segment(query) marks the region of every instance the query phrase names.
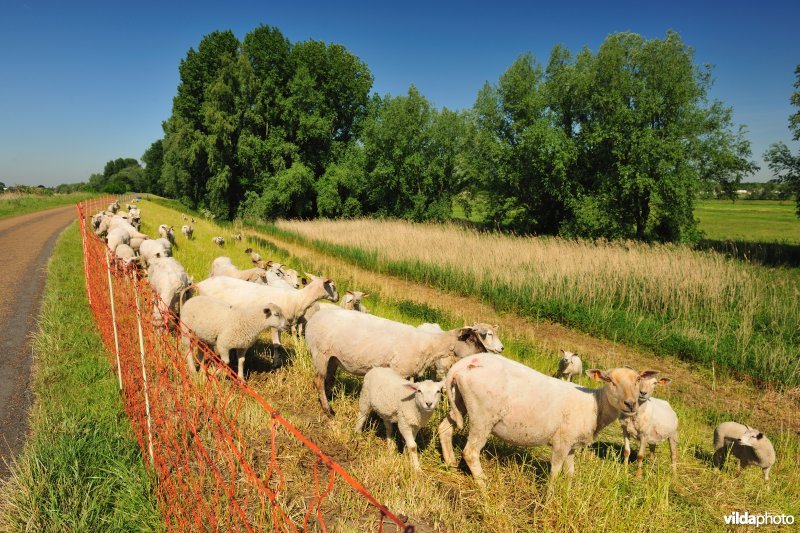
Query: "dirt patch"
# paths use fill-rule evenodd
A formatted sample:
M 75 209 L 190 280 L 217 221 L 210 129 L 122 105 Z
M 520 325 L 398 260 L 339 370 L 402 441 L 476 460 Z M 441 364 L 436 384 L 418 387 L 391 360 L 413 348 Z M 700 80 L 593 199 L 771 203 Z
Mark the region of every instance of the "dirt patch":
M 7 464 L 14 458 L 23 445 L 28 423 L 28 411 L 32 398 L 29 385 L 33 358 L 30 343 L 31 334 L 35 331 L 40 302 L 45 280 L 45 267 L 58 235 L 75 217 L 75 207 L 71 205 L 0 220 L 0 296 L 0 355 L 0 447 L 0 478 L 4 478 L 9 474 Z
M 560 347 L 581 353 L 583 357 L 606 367 L 628 365 L 642 369 L 656 369 L 673 378 L 673 384 L 665 395 L 668 399 L 675 398 L 692 408 L 706 410 L 712 417 L 716 413 L 729 413 L 732 418 L 746 416 L 749 424 L 768 432 L 776 432 L 788 429 L 800 438 L 800 389 L 791 389 L 783 392 L 758 386 L 746 380 L 741 381 L 729 376 L 720 375 L 717 369 L 700 367 L 671 356 L 659 355 L 607 339 L 597 338 L 547 321 L 536 321 L 511 313 L 499 313 L 490 305 L 473 298 L 456 295 L 418 283 L 370 271 L 303 246 L 260 233 L 253 234 L 273 242 L 299 259 L 318 265 L 332 278 L 348 277 L 357 281 L 360 287 L 377 291 L 383 296 L 392 299 L 416 301 L 463 319 L 467 324 L 476 321 L 501 324 L 504 338 L 513 338 L 555 353 Z

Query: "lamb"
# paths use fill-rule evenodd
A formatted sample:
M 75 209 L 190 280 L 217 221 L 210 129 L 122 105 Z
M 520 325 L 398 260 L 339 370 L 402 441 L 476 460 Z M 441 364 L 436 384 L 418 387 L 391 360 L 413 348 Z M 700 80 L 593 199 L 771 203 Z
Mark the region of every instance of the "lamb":
M 107 242 L 108 246 L 112 251 L 116 249 L 118 245 L 123 244 L 129 244 L 131 239 L 130 233 L 126 229 L 122 228 L 114 228 L 109 231 L 107 237 Z
M 515 445 L 524 446 L 548 445 L 552 447 L 550 486 L 566 462 L 567 473 L 570 477 L 574 472 L 574 455 L 576 448 L 588 445 L 603 428 L 618 418 L 621 412 L 634 414 L 638 408 L 638 398 L 641 381 L 656 373 L 652 371 L 638 372 L 630 368 L 615 368 L 607 370 L 590 369 L 585 372 L 594 381 L 603 381 L 607 384 L 599 389 L 583 387 L 542 374 L 520 363 L 495 354 L 483 353 L 461 359 L 451 367 L 445 380 L 445 390 L 450 402 L 450 411 L 438 428 L 444 461 L 450 467 L 456 466 L 452 440 L 454 427 L 463 428 L 465 414 L 470 416 L 470 430 L 463 456 L 476 482 L 483 487 L 485 478 L 480 461 L 480 453 L 490 434 Z
M 314 379 L 323 411 L 329 416 L 335 415 L 327 400 L 332 387 L 338 366 L 355 375 L 364 375 L 374 367 L 388 367 L 404 378 L 419 375 L 437 360 L 448 357 L 457 358 L 489 350 L 503 351 L 502 343 L 492 334 L 482 338 L 474 327 L 465 327 L 439 333 L 423 331 L 406 324 L 362 313 L 341 309 L 325 309 L 318 311 L 310 318 L 305 328 L 306 339 L 316 374 Z
M 181 230 L 187 239 L 192 239 L 193 231 L 193 227 L 190 225 L 183 225 Z
M 215 236 L 217 237 L 213 237 L 212 240 L 213 243 L 219 245 L 217 246 L 223 247 L 225 243 L 225 242 L 224 238 L 220 236 Z
M 143 240 L 139 247 L 139 253 L 144 265 L 149 266 L 153 260 L 163 258 L 169 257 L 160 240 Z
M 154 303 L 153 318 L 155 324 L 161 323 L 164 318 L 162 313 L 166 310 L 171 310 L 177 314 L 180 312 L 178 308 L 179 301 L 177 297 L 179 293 L 190 286 L 193 282 L 183 267 L 176 259 L 169 257 L 151 258 L 148 268 L 148 281 L 161 300 L 161 305 L 156 299 Z
M 163 238 L 169 240 L 169 242 L 173 244 L 175 243 L 174 231 L 174 226 L 168 226 L 165 224 L 161 224 L 158 229 L 159 235 Z
M 443 382 L 435 382 L 428 380 L 416 384 L 403 378 L 389 368 L 372 368 L 365 376 L 359 400 L 359 413 L 355 428 L 355 432 L 361 432 L 370 412 L 375 411 L 382 419 L 385 427 L 387 442 L 392 443 L 393 423 L 397 423 L 399 432 L 403 436 L 412 466 L 416 470 L 421 470 L 417 450 L 416 437 L 419 429 L 427 424 L 440 400 Z
M 184 328 L 188 328 L 202 341 L 213 346 L 224 362 L 230 364 L 230 351 L 233 350 L 238 357 L 238 376 L 244 381 L 244 366 L 246 352 L 255 342 L 261 333 L 270 328 L 281 329 L 286 328 L 286 321 L 279 307 L 273 304 L 241 307 L 235 307 L 215 298 L 201 295 L 193 297 L 184 304 L 181 313 L 181 318 Z M 193 354 L 189 341 L 189 337 L 184 329 L 182 341 L 187 350 L 187 363 L 191 372 L 196 373 Z
M 114 249 L 114 253 L 118 259 L 122 260 L 123 263 L 127 266 L 133 263 L 138 262 L 138 257 L 136 257 L 135 252 L 132 247 L 127 244 L 121 243 Z
M 764 474 L 765 481 L 769 481 L 769 473 L 776 460 L 775 450 L 770 440 L 761 431 L 736 422 L 729 421 L 719 424 L 714 431 L 713 444 L 715 451 L 713 457 L 713 463 L 721 469 L 729 452 L 740 461 L 740 469 L 752 465 L 760 467 Z
M 245 251 L 246 254 L 250 254 L 251 260 L 254 264 L 258 263 L 263 260 L 259 253 L 254 252 L 252 248 L 247 248 Z
M 267 272 L 257 267 L 245 270 L 240 270 L 234 265 L 229 257 L 222 256 L 217 258 L 212 262 L 211 271 L 211 276 L 226 276 L 260 284 L 267 284 Z
M 303 315 L 307 309 L 320 299 L 328 299 L 335 302 L 339 299 L 334 282 L 328 278 L 314 276 L 306 274 L 312 278 L 312 282 L 300 290 L 280 288 L 254 284 L 246 281 L 225 276 L 218 276 L 209 278 L 197 284 L 199 294 L 215 297 L 231 305 L 237 306 L 244 306 L 252 304 L 264 305 L 268 303 L 273 303 L 279 306 L 282 311 L 288 326 L 294 325 Z M 273 328 L 272 333 L 272 343 L 280 344 L 279 332 Z
M 638 400 L 639 406 L 638 411 L 633 415 L 624 413 L 619 417 L 624 439 L 624 461 L 627 465 L 630 454 L 630 440 L 631 436 L 639 441 L 639 450 L 637 456 L 637 478 L 642 475 L 643 460 L 646 454 L 645 444 L 649 446 L 650 452 L 654 454 L 656 445 L 668 439 L 670 446 L 671 467 L 675 471 L 677 462 L 678 426 L 678 417 L 668 402 L 651 397 L 656 384 L 663 385 L 668 384 L 671 380 L 667 378 L 656 379 L 655 375 L 641 380 L 640 391 Z
M 233 234 L 232 237 L 234 240 L 241 241 L 242 239 L 242 234 L 240 233 L 235 233 L 237 234 Z
M 346 293 L 340 304 L 343 309 L 354 310 L 364 313 L 368 313 L 367 307 L 362 305 L 362 299 L 367 297 L 368 294 L 358 291 L 346 291 Z
M 561 356 L 559 360 L 558 369 L 554 377 L 560 378 L 572 382 L 575 377 L 579 376 L 583 373 L 582 362 L 578 354 L 567 351 L 560 350 Z

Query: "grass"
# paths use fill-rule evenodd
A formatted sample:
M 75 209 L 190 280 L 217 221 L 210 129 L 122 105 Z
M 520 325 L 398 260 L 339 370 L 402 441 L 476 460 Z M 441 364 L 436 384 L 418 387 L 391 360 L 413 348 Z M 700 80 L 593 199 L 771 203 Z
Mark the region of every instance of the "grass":
M 49 195 L 27 194 L 20 194 L 13 193 L 9 194 L 0 194 L 0 219 L 24 214 L 69 204 L 74 204 L 96 195 L 89 193 L 53 194 Z
M 33 342 L 36 359 L 32 389 L 35 395 L 28 442 L 13 467 L 11 478 L 0 489 L 0 531 L 157 531 L 163 529 L 163 521 L 157 509 L 151 480 L 143 464 L 141 454 L 123 410 L 115 378 L 86 301 L 81 241 L 77 224 L 73 223 L 60 237 L 48 265 L 47 280 L 40 319 L 40 329 Z
M 734 203 L 729 200 L 702 200 L 697 203 L 695 215 L 699 222 L 699 227 L 709 240 L 727 241 L 780 242 L 792 244 L 800 244 L 800 218 L 796 213 L 796 203 L 792 201 L 752 200 L 740 200 Z
M 443 405 L 419 437 L 423 474 L 415 474 L 395 443 L 389 447 L 383 442 L 381 424 L 373 418 L 364 434 L 354 434 L 360 379 L 339 373 L 334 390 L 335 419 L 329 420 L 322 416 L 311 381 L 310 357 L 301 339 L 284 338 L 290 355 L 287 365 L 271 371 L 263 345 L 248 357 L 248 383 L 360 481 L 394 512 L 405 514 L 423 530 L 462 531 L 560 530 L 667 531 L 678 529 L 724 530 L 723 516 L 733 511 L 800 515 L 800 472 L 794 466 L 800 458 L 800 444 L 796 435 L 777 420 L 767 429 L 779 456 L 769 483 L 763 483 L 759 470 L 750 468 L 738 474 L 731 467 L 719 472 L 710 466 L 712 427 L 731 418 L 753 423 L 757 414 L 744 408 L 726 407 L 725 399 L 741 406 L 753 392 L 749 389 L 739 398 L 707 397 L 679 380 L 658 392 L 674 406 L 682 423 L 678 473 L 671 474 L 666 447 L 659 448 L 656 463 L 646 462 L 644 479 L 633 478 L 633 468 L 620 464 L 621 431 L 615 423 L 599 435 L 597 444 L 580 452 L 576 462 L 576 475 L 570 484 L 560 481 L 552 497 L 546 491 L 549 448 L 517 448 L 492 438 L 481 456 L 490 482 L 486 493 L 478 491 L 463 466 L 455 471 L 444 469 L 436 443 L 435 428 L 445 411 Z M 213 258 L 228 254 L 240 268 L 248 265 L 244 247 L 254 246 L 262 255 L 308 272 L 333 276 L 340 292 L 360 289 L 372 293 L 367 303 L 374 314 L 414 324 L 435 319 L 445 327 L 461 326 L 461 310 L 450 305 L 452 297 L 419 284 L 407 283 L 354 266 L 350 258 L 312 252 L 295 252 L 302 248 L 289 238 L 245 229 L 247 241 L 239 243 L 229 237 L 240 229 L 235 225 L 221 227 L 200 218 L 195 224 L 196 240 L 189 242 L 179 235 L 175 255 L 198 280 L 206 276 Z M 556 368 L 553 351 L 531 341 L 527 331 L 509 316 L 500 324 L 507 355 L 548 374 Z M 336 530 L 364 530 L 365 505 L 349 491 L 337 489 L 324 506 Z M 269 456 L 269 446 L 265 428 L 269 428 L 269 416 L 257 409 L 245 410 L 241 420 L 250 452 L 257 457 Z M 310 482 L 308 468 L 296 460 L 302 453 L 283 440 L 281 458 L 288 484 Z M 179 212 L 151 202 L 141 202 L 145 231 L 151 234 L 160 222 L 180 226 Z M 613 354 L 587 356 L 586 367 L 623 363 Z M 215 234 L 227 238 L 223 249 L 210 242 Z M 358 264 L 371 269 L 370 253 L 364 252 Z M 462 450 L 466 439 L 463 433 L 456 437 L 456 451 Z M 472 308 L 491 310 L 475 299 Z M 462 250 L 463 257 L 470 257 L 471 250 Z
M 545 319 L 595 335 L 645 347 L 653 351 L 748 374 L 758 380 L 788 386 L 800 386 L 800 303 L 797 272 L 783 269 L 768 269 L 727 259 L 718 253 L 697 252 L 681 246 L 649 245 L 631 242 L 598 242 L 512 236 L 480 232 L 451 225 L 415 224 L 398 221 L 353 220 L 349 221 L 285 221 L 263 228 L 275 237 L 302 243 L 364 267 L 437 287 L 456 294 L 471 295 L 491 304 L 497 310 L 511 312 L 538 320 Z

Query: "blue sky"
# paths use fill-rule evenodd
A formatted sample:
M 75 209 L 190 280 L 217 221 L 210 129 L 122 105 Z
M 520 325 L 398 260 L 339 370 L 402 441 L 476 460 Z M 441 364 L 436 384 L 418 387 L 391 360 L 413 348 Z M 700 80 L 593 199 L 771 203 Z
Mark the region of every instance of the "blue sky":
M 494 82 L 519 54 L 530 50 L 538 60 L 545 63 L 553 44 L 562 43 L 574 52 L 585 45 L 595 51 L 609 33 L 632 30 L 649 38 L 662 38 L 668 29 L 678 30 L 684 41 L 696 50 L 696 62 L 715 64 L 713 96 L 734 107 L 736 122 L 747 125 L 757 163 L 770 142 L 791 140 L 786 121 L 794 109 L 788 104 L 796 65 L 800 64 L 800 2 L 666 2 L 662 3 L 628 2 L 399 2 L 164 2 L 108 0 L 101 2 L 4 1 L 0 9 L 0 172 L 2 182 L 51 185 L 86 180 L 90 173 L 102 171 L 105 161 L 119 157 L 140 157 L 146 148 L 162 135 L 161 122 L 169 116 L 178 81 L 178 63 L 209 31 L 231 29 L 240 38 L 261 23 L 277 26 L 291 41 L 314 39 L 342 44 L 365 61 L 375 77 L 373 92 L 403 94 L 412 82 L 438 107 L 462 108 L 471 106 L 484 81 Z M 756 178 L 769 179 L 771 173 L 764 167 Z

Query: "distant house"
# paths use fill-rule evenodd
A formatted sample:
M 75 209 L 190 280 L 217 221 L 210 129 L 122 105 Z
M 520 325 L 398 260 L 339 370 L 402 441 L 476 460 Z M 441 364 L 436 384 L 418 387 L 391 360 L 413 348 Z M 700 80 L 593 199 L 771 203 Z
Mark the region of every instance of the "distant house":
M 735 193 L 740 196 L 744 196 L 752 194 L 751 193 L 751 191 L 747 190 L 739 189 L 741 190 L 736 190 Z

